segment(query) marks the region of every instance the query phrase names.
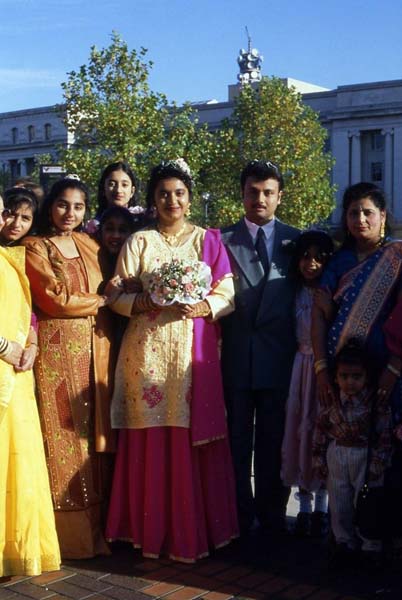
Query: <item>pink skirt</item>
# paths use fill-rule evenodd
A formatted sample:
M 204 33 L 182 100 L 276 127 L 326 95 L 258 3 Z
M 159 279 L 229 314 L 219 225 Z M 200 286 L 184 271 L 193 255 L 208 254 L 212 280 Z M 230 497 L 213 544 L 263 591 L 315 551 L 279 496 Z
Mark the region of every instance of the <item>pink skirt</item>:
M 314 354 L 304 354 L 297 351 L 294 362 L 286 409 L 285 431 L 282 446 L 282 461 L 281 476 L 285 486 L 298 486 L 308 491 L 315 491 L 321 488 L 321 482 L 314 476 L 312 454 L 313 439 L 316 419 L 319 406 L 316 388 L 316 380 L 314 372 Z
M 120 431 L 114 478 L 106 532 L 107 539 L 111 541 L 118 539 L 131 541 L 135 547 L 141 547 L 145 557 L 157 557 L 162 554 L 179 561 L 190 562 L 207 555 L 210 547 L 216 548 L 225 545 L 238 535 L 235 489 L 232 464 L 228 441 L 224 439 L 197 446 L 191 446 L 189 429 L 174 427 L 156 427 L 145 429 L 128 429 Z

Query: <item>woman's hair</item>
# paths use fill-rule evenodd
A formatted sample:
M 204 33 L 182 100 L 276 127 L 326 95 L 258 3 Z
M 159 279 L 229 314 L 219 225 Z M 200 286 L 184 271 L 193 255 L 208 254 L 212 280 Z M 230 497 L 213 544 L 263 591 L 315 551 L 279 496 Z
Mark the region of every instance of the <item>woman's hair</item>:
M 4 208 L 12 212 L 24 205 L 26 205 L 31 209 L 33 218 L 32 225 L 29 231 L 33 235 L 36 231 L 38 216 L 38 200 L 36 194 L 29 189 L 21 187 L 13 187 L 5 191 L 4 196 Z
M 168 179 L 176 178 L 182 181 L 186 187 L 189 193 L 189 199 L 192 200 L 193 186 L 193 182 L 189 168 L 183 159 L 176 159 L 178 160 L 167 161 L 163 161 L 152 169 L 149 181 L 147 186 L 146 201 L 146 206 L 148 214 L 150 214 L 153 208 L 155 191 L 157 186 L 160 181 Z
M 116 171 L 122 171 L 128 175 L 134 187 L 134 194 L 130 199 L 128 205 L 129 207 L 137 205 L 138 203 L 139 182 L 134 172 L 126 162 L 118 161 L 108 165 L 103 171 L 98 185 L 97 204 L 97 209 L 96 214 L 98 218 L 108 207 L 107 200 L 105 194 L 105 184 L 106 180 L 110 174 Z
M 34 193 L 36 197 L 38 202 L 38 206 L 40 207 L 45 195 L 43 187 L 32 179 L 31 177 L 20 177 L 14 182 L 14 187 L 18 187 L 30 190 Z
M 123 219 L 132 234 L 135 231 L 137 227 L 135 219 L 132 213 L 125 207 L 116 205 L 117 206 L 112 206 L 104 211 L 100 217 L 99 226 L 97 233 L 99 238 L 100 238 L 102 232 L 102 228 L 109 219 L 116 217 Z
M 384 193 L 381 189 L 374 184 L 369 182 L 361 182 L 350 186 L 346 189 L 343 195 L 341 225 L 344 237 L 343 246 L 350 247 L 354 245 L 354 239 L 350 234 L 347 227 L 347 212 L 351 204 L 356 201 L 360 201 L 368 197 L 380 211 L 386 211 L 386 201 Z M 387 221 L 386 223 L 386 233 L 389 233 Z
M 89 210 L 89 193 L 87 187 L 80 180 L 66 177 L 55 182 L 46 196 L 39 214 L 39 233 L 45 235 L 49 234 L 52 230 L 53 224 L 51 220 L 51 210 L 54 203 L 66 189 L 71 189 L 81 191 L 83 196 L 86 210 L 83 222 L 88 218 Z M 83 228 L 83 224 L 82 224 L 74 230 L 79 231 Z
M 333 360 L 332 368 L 334 379 L 340 366 L 340 365 L 357 366 L 363 368 L 366 373 L 369 382 L 373 387 L 376 383 L 379 375 L 379 369 L 363 344 L 357 338 L 350 338 L 341 348 L 336 354 Z
M 289 274 L 300 283 L 302 282 L 302 277 L 299 268 L 299 263 L 301 259 L 312 246 L 316 246 L 321 254 L 323 260 L 323 264 L 326 264 L 335 249 L 330 235 L 324 231 L 320 230 L 309 230 L 302 233 L 293 243 L 293 252 L 289 267 Z

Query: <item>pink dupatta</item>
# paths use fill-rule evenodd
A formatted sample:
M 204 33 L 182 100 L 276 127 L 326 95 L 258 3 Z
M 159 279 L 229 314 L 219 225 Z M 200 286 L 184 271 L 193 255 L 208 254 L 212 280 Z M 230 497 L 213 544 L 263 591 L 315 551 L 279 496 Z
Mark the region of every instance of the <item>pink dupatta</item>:
M 191 437 L 193 445 L 205 444 L 214 440 L 225 438 L 227 434 L 227 428 L 220 360 L 218 349 L 220 334 L 220 325 L 216 322 L 210 322 L 203 318 L 195 318 L 194 322 L 192 357 L 192 389 L 191 412 Z M 210 266 L 212 274 L 212 288 L 216 287 L 220 281 L 231 274 L 231 269 L 228 257 L 220 236 L 220 230 L 208 229 L 204 237 L 202 260 Z

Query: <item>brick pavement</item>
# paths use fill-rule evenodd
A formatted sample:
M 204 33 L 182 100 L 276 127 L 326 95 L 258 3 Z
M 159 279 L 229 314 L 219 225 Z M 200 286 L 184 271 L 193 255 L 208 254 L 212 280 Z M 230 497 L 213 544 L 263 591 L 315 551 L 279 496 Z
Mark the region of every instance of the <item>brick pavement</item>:
M 388 600 L 402 600 L 402 562 L 396 562 L 382 573 L 368 573 L 355 569 L 332 572 L 328 569 L 326 544 L 316 540 L 302 540 L 289 536 L 284 536 L 268 544 L 259 543 L 257 538 L 245 547 L 235 543 L 192 565 L 176 563 L 167 559 L 153 560 L 143 559 L 140 553 L 127 544 L 114 544 L 112 556 L 82 561 L 66 561 L 60 571 L 29 578 L 13 578 L 0 582 L 0 600 L 49 599 L 56 600 L 68 598 L 78 600 L 155 600 L 161 598 L 165 600 L 231 600 L 261 600 L 265 599 L 288 600 L 356 600 L 362 598 L 374 598 Z

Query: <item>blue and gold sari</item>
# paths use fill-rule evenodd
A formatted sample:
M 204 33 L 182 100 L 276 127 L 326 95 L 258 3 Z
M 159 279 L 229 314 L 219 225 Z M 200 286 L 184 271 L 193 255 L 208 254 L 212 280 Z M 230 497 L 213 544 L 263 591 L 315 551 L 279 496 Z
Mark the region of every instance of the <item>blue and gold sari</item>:
M 382 327 L 392 308 L 395 303 L 397 293 L 402 283 L 402 241 L 391 241 L 380 247 L 363 261 L 359 263 L 356 254 L 353 250 L 343 249 L 339 250 L 330 261 L 322 279 L 322 285 L 330 289 L 338 309 L 336 316 L 330 328 L 328 336 L 328 352 L 331 357 L 351 338 L 356 338 L 378 357 L 387 354 Z
M 352 249 L 340 249 L 331 259 L 323 275 L 321 285 L 329 289 L 338 308 L 336 316 L 328 331 L 327 346 L 329 357 L 333 357 L 350 338 L 358 339 L 366 348 L 379 370 L 386 366 L 389 354 L 383 329 L 384 324 L 395 304 L 398 293 L 402 287 L 402 241 L 388 241 L 360 263 L 356 254 Z M 392 401 L 395 410 L 400 403 L 399 384 L 394 389 Z

